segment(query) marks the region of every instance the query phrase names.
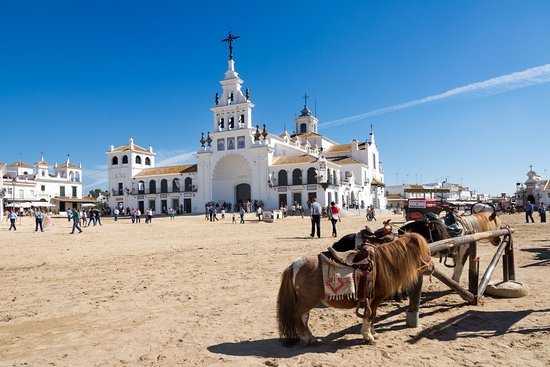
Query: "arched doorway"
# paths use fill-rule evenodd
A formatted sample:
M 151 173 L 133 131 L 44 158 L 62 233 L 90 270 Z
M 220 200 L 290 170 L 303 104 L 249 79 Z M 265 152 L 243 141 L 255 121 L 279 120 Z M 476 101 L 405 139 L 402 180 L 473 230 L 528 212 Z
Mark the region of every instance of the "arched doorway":
M 245 183 L 241 183 L 241 184 L 235 186 L 235 201 L 239 208 L 245 203 L 247 202 L 251 202 L 251 187 L 249 184 Z M 247 209 L 246 206 L 245 209 Z
M 535 204 L 535 199 L 533 195 L 529 195 L 527 198 L 527 199 L 531 204 Z
M 217 162 L 212 174 L 212 201 L 222 203 L 222 202 L 231 203 L 231 205 L 239 205 L 238 200 L 244 201 L 252 199 L 252 176 L 249 163 L 244 157 L 239 154 L 227 154 Z M 240 185 L 247 184 L 248 188 Z

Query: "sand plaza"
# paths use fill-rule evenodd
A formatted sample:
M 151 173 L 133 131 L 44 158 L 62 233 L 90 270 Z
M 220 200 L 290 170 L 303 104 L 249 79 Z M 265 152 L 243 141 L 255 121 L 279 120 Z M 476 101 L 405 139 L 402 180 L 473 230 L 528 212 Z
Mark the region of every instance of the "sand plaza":
M 550 230 L 547 224 L 525 224 L 521 214 L 503 216 L 501 220 L 517 229 L 514 238 L 518 278 L 530 287 L 529 297 L 514 299 L 483 298 L 481 306 L 470 306 L 438 282 L 425 279 L 420 314 L 422 326 L 417 329 L 405 328 L 405 302 L 387 302 L 382 305 L 375 325 L 380 335 L 375 345 L 365 345 L 360 334 L 360 321 L 351 310 L 318 308 L 311 311 L 310 326 L 321 342 L 316 346 L 286 348 L 279 342 L 276 323 L 275 306 L 281 273 L 290 262 L 301 255 L 318 253 L 331 244 L 330 222 L 322 221 L 322 239 L 309 239 L 309 218 L 290 217 L 270 223 L 259 222 L 251 215 L 247 215 L 245 224 L 232 224 L 230 215 L 218 222 L 206 222 L 203 216 L 178 217 L 172 222 L 167 217 L 154 218 L 152 224 L 132 224 L 128 218 L 116 222 L 104 217 L 102 227 L 83 227 L 84 233 L 69 235 L 70 225 L 65 218 L 58 218 L 42 233 L 34 233 L 34 222 L 24 217 L 16 232 L 8 232 L 4 222 L 0 230 L 0 271 L 3 279 L 0 289 L 0 365 L 85 365 L 96 366 L 141 365 L 173 366 L 177 365 L 304 366 L 373 365 L 385 363 L 415 366 L 475 365 L 542 366 L 550 363 L 546 348 L 550 341 L 550 281 L 546 275 L 549 260 Z M 339 236 L 358 231 L 366 224 L 365 217 L 343 218 L 339 226 Z M 478 246 L 482 267 L 489 261 L 493 248 Z M 381 218 L 368 224 L 374 228 L 381 225 Z M 494 279 L 501 277 L 498 269 Z

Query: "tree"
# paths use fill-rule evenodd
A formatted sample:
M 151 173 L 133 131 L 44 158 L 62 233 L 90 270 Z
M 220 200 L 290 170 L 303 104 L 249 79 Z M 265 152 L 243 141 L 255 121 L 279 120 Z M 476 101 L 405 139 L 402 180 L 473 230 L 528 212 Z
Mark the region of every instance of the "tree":
M 90 190 L 89 195 L 91 196 L 95 199 L 97 199 L 102 192 L 102 190 L 100 189 L 93 189 L 95 190 Z

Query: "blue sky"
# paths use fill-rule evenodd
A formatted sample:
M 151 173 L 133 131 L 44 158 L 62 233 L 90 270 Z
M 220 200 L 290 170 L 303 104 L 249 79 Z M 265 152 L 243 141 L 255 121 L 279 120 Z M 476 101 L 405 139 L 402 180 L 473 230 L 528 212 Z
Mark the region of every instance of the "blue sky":
M 159 155 L 157 161 L 168 165 L 194 161 L 190 154 L 199 148 L 200 133 L 213 129 L 210 109 L 227 65 L 227 47 L 219 41 L 230 31 L 239 34 L 234 51 L 237 70 L 251 91 L 251 99 L 255 104 L 254 123 L 266 123 L 269 131 L 281 133 L 285 125 L 291 131 L 295 114 L 302 108 L 304 92 L 310 95 L 311 109 L 315 103 L 323 134 L 341 143 L 366 138 L 373 123 L 388 186 L 405 180 L 431 182 L 444 177 L 486 193 L 514 192 L 516 180 L 524 181 L 530 164 L 544 178 L 549 170 L 550 110 L 550 1 L 448 1 L 363 1 L 338 3 L 329 1 L 228 2 L 124 1 L 3 2 L 0 9 L 0 126 L 3 132 L 0 161 L 11 163 L 21 158 L 30 163 L 37 161 L 42 150 L 47 161 L 64 161 L 67 153 L 73 162 L 83 162 L 86 188 L 105 187 L 106 151 L 110 144 L 124 145 L 131 135 L 140 146 L 152 145 Z M 473 84 L 473 89 L 400 109 L 393 107 Z M 497 87 L 478 83 L 509 75 L 513 77 L 498 79 Z M 343 119 L 367 113 L 368 117 L 347 122 Z M 369 113 L 389 106 L 385 113 Z M 513 75 L 525 71 L 519 82 Z

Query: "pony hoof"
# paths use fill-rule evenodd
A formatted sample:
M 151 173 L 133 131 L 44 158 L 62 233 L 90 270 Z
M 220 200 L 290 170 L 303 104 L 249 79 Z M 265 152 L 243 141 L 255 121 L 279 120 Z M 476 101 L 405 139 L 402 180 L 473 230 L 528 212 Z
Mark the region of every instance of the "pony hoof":
M 301 338 L 299 342 L 300 346 L 305 347 L 318 343 L 318 339 L 317 339 L 313 337 L 309 337 L 309 338 L 302 339 Z
M 364 336 L 365 343 L 368 344 L 375 344 L 375 337 L 373 335 L 369 334 L 368 334 Z

